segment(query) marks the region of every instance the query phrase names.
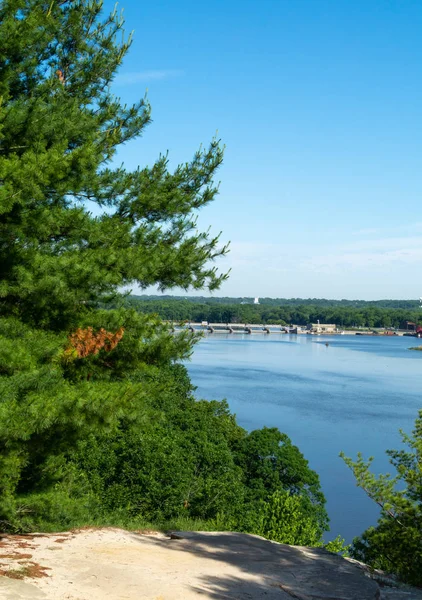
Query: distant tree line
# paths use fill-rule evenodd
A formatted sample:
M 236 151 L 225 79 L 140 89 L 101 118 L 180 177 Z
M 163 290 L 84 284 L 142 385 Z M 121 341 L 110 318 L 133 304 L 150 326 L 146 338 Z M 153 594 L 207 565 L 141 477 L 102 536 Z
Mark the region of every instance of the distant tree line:
M 363 303 L 360 307 L 340 305 L 321 305 L 303 301 L 300 305 L 290 304 L 275 305 L 263 304 L 242 304 L 232 301 L 228 303 L 217 303 L 203 299 L 201 303 L 189 299 L 165 298 L 145 299 L 141 297 L 131 296 L 126 299 L 127 304 L 143 313 L 157 313 L 162 319 L 178 321 L 187 320 L 196 322 L 203 321 L 213 322 L 248 323 L 271 323 L 283 325 L 293 324 L 302 325 L 318 321 L 328 323 L 334 323 L 342 328 L 363 327 L 373 328 L 386 327 L 398 328 L 405 321 L 409 321 L 422 324 L 422 311 L 418 308 L 394 308 L 382 307 L 369 303 Z
M 296 306 L 311 305 L 317 307 L 344 307 L 367 308 L 387 308 L 396 309 L 417 310 L 420 306 L 419 300 L 415 299 L 406 300 L 388 299 L 375 300 L 373 301 L 362 300 L 311 298 L 260 298 L 258 303 L 262 306 Z M 191 303 L 216 305 L 221 304 L 237 305 L 240 304 L 254 304 L 254 297 L 219 297 L 193 296 L 155 295 L 131 295 L 132 299 L 143 301 L 187 301 Z

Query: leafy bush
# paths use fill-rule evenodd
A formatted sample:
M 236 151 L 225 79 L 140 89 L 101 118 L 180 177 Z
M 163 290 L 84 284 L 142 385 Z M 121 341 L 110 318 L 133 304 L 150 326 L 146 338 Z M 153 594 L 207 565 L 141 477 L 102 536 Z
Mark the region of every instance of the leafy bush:
M 397 472 L 396 476 L 384 475 L 376 476 L 370 472 L 371 458 L 366 462 L 360 454 L 355 462 L 342 455 L 347 465 L 352 469 L 358 485 L 381 507 L 381 514 L 377 526 L 367 529 L 361 537 L 354 540 L 351 550 L 351 556 L 374 567 L 395 574 L 404 581 L 422 587 L 422 414 L 420 410 L 412 436 L 401 432 L 403 441 L 408 446 L 408 450 L 391 450 L 387 452 Z
M 275 429 L 264 429 L 248 433 L 237 425 L 225 402 L 195 401 L 184 369 L 178 365 L 157 374 L 143 399 L 144 409 L 141 428 L 136 424 L 119 428 L 114 435 L 94 436 L 82 443 L 76 460 L 79 468 L 87 475 L 104 512 L 109 515 L 124 506 L 128 517 L 160 522 L 180 518 L 199 519 L 213 529 L 229 529 L 254 533 L 287 543 L 322 545 L 322 535 L 328 528 L 325 499 L 320 489 L 318 477 L 308 466 L 300 451 L 292 445 L 288 437 Z
M 297 545 L 305 545 L 314 546 L 321 545 L 321 536 L 318 524 L 314 518 L 310 515 L 307 499 L 299 495 L 294 495 L 288 492 L 277 491 L 263 504 L 261 526 L 257 533 L 272 540 L 288 544 Z
M 82 319 L 76 336 L 50 332 L 31 327 L 13 318 L 0 318 L 0 450 L 0 521 L 3 530 L 59 529 L 95 521 L 111 523 L 153 522 L 162 523 L 182 519 L 205 523 L 209 526 L 257 533 L 280 541 L 305 544 L 318 544 L 329 525 L 318 477 L 288 437 L 277 430 L 267 428 L 249 433 L 237 425 L 225 402 L 196 400 L 186 369 L 174 361 L 181 356 L 187 356 L 191 349 L 190 334 L 174 336 L 160 320 L 123 309 L 91 311 L 90 329 Z M 120 332 L 118 340 L 110 345 L 107 340 L 115 340 L 115 331 Z

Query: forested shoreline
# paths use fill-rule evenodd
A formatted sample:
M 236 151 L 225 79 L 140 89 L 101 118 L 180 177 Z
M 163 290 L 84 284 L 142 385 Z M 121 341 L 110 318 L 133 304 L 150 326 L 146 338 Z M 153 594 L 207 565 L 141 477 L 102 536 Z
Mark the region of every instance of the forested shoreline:
M 418 309 L 421 305 L 420 301 L 416 299 L 388 299 L 370 300 L 348 299 L 310 298 L 284 298 L 258 297 L 259 305 L 272 306 L 288 306 L 311 305 L 319 307 L 338 307 L 371 308 L 412 309 Z M 206 296 L 202 296 L 188 295 L 190 296 L 171 295 L 163 293 L 159 295 L 138 294 L 131 294 L 130 297 L 135 300 L 146 301 L 166 301 L 185 300 L 189 302 L 204 304 L 254 304 L 255 298 L 251 297 Z
M 130 296 L 125 299 L 125 304 L 143 313 L 156 313 L 164 320 L 177 321 L 201 321 L 231 323 L 270 323 L 284 325 L 294 324 L 303 326 L 319 321 L 325 323 L 333 323 L 342 328 L 365 327 L 371 328 L 386 327 L 398 328 L 406 321 L 422 324 L 422 311 L 414 301 L 381 301 L 377 302 L 351 301 L 351 305 L 344 305 L 348 301 L 312 300 L 276 300 L 272 303 L 260 299 L 260 304 L 255 304 L 251 301 L 242 300 L 237 302 L 233 299 L 225 298 L 223 303 L 214 298 L 192 298 L 137 296 Z M 403 308 L 389 307 L 390 302 L 393 307 L 395 303 L 409 305 Z

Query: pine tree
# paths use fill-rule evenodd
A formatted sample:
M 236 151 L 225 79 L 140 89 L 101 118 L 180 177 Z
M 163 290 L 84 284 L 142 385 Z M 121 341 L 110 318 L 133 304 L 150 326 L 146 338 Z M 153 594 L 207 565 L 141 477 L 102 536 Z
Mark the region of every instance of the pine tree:
M 328 522 L 318 479 L 289 439 L 273 429 L 242 444 L 249 434 L 237 425 L 224 402 L 198 402 L 183 365 L 173 364 L 191 353 L 193 337 L 187 332 L 175 335 L 157 315 L 144 315 L 131 308 L 112 309 L 104 302 L 128 285 L 217 289 L 226 276 L 218 274 L 212 262 L 227 252 L 217 237 L 196 230 L 195 212 L 213 200 L 218 190 L 213 178 L 222 161 L 222 149 L 216 139 L 195 154 L 192 161 L 169 171 L 167 155 L 159 157 L 154 165 L 130 171 L 113 165 L 119 146 L 140 136 L 150 121 L 150 108 L 146 98 L 128 108 L 111 91 L 114 76 L 130 46 L 130 39 L 120 41 L 124 22 L 117 12 L 103 18 L 101 0 L 0 0 L 0 531 L 22 531 L 68 527 L 78 524 L 126 519 L 194 517 L 245 530 L 253 520 L 253 511 L 271 502 L 265 533 L 300 543 L 319 539 Z M 293 531 L 276 527 L 277 517 L 288 514 L 301 515 L 305 523 Z M 260 460 L 268 443 L 278 458 L 272 469 Z M 98 217 L 90 213 L 91 202 L 98 206 Z M 291 500 L 286 492 L 301 496 Z
M 150 106 L 145 98 L 132 106 L 125 106 L 112 92 L 113 79 L 130 46 L 131 38 L 125 39 L 123 18 L 116 10 L 108 17 L 102 16 L 102 0 L 1 0 L 0 8 L 0 315 L 13 315 L 41 327 L 61 329 L 76 323 L 81 313 L 124 285 L 194 288 L 217 289 L 226 276 L 218 274 L 212 262 L 227 251 L 217 238 L 196 230 L 194 213 L 215 198 L 219 187 L 212 181 L 224 155 L 217 139 L 195 154 L 192 160 L 170 172 L 166 155 L 159 156 L 154 165 L 130 171 L 112 164 L 119 146 L 139 137 L 150 122 Z M 87 201 L 98 205 L 100 216 L 93 216 L 88 209 Z
M 146 99 L 128 107 L 112 94 L 112 82 L 131 42 L 125 38 L 123 18 L 116 12 L 104 17 L 101 0 L 0 0 L 0 529 L 25 529 L 51 506 L 50 520 L 58 522 L 56 507 L 69 506 L 54 486 L 69 485 L 73 468 L 68 459 L 81 441 L 142 420 L 146 395 L 161 397 L 163 386 L 153 383 L 159 375 L 171 389 L 172 372 L 165 376 L 159 371 L 191 353 L 190 335 L 173 336 L 166 325 L 154 316 L 139 315 L 133 310 L 100 310 L 108 296 L 117 296 L 121 287 L 129 285 L 216 289 L 224 279 L 211 263 L 226 251 L 217 238 L 196 230 L 195 212 L 213 200 L 218 190 L 212 179 L 222 161 L 222 149 L 216 139 L 195 154 L 192 161 L 169 171 L 167 156 L 159 156 L 154 165 L 130 171 L 113 165 L 119 146 L 139 137 L 150 122 L 150 107 Z M 80 495 L 80 472 L 71 486 Z M 61 509 L 64 524 L 71 513 Z M 88 208 L 95 204 L 95 215 Z

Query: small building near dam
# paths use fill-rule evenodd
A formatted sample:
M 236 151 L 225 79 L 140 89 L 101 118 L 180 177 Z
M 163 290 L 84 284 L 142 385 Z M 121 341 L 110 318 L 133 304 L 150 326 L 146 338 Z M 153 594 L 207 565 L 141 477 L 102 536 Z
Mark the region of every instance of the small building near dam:
M 408 331 L 416 332 L 417 327 L 416 323 L 409 321 L 408 322 L 407 320 L 400 323 L 400 329 Z
M 315 323 L 311 323 L 307 325 L 307 330 L 309 333 L 322 334 L 327 334 L 336 333 L 337 329 L 336 325 L 334 324 Z

